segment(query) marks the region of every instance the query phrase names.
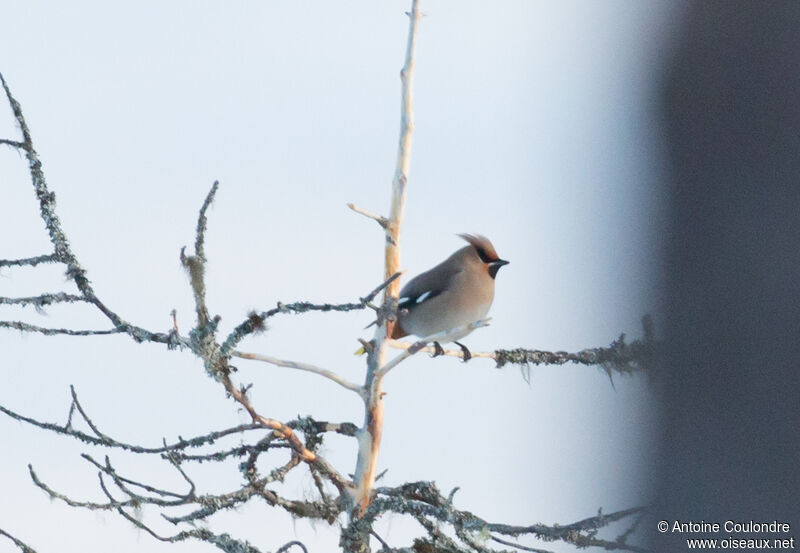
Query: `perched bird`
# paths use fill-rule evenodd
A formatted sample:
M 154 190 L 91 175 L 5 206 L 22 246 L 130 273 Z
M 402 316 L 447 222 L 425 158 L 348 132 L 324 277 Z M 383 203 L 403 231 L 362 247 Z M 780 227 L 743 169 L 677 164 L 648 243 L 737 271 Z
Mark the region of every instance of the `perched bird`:
M 492 244 L 486 237 L 460 234 L 469 244 L 455 252 L 440 264 L 410 280 L 401 290 L 398 302 L 398 315 L 391 337 L 395 339 L 411 334 L 423 337 L 447 330 L 454 329 L 485 318 L 493 301 L 496 275 L 500 268 L 510 262 L 500 259 Z M 465 346 L 457 341 L 467 335 L 472 330 L 463 330 L 449 335 L 442 341 L 453 341 L 463 350 L 465 362 L 471 358 L 471 354 Z M 439 343 L 434 341 L 437 356 L 444 352 Z

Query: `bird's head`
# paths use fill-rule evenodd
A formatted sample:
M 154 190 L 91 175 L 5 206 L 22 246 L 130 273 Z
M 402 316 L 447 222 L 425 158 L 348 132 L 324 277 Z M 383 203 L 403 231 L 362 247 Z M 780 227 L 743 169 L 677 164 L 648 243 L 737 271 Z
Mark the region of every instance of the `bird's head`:
M 481 261 L 486 265 L 490 276 L 494 279 L 497 273 L 502 266 L 507 265 L 509 261 L 504 260 L 499 257 L 492 243 L 485 237 L 480 235 L 461 234 L 457 235 L 465 240 L 473 247 Z

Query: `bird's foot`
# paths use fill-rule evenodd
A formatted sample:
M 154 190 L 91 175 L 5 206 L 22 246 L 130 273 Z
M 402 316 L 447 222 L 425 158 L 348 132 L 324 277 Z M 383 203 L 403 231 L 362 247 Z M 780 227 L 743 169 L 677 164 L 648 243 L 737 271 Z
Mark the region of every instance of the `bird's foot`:
M 439 342 L 434 341 L 433 343 L 434 347 L 434 352 L 431 357 L 437 357 L 445 354 L 444 350 Z
M 463 362 L 465 362 L 469 361 L 472 357 L 472 355 L 469 349 L 464 345 L 456 341 L 454 343 L 459 346 L 463 353 Z

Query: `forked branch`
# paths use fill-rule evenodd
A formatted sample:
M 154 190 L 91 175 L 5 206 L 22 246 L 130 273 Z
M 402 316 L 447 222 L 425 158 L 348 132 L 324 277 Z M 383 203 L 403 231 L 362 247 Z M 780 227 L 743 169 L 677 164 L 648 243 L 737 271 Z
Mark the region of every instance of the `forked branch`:
M 176 315 L 168 332 L 154 332 L 127 322 L 98 298 L 69 244 L 55 211 L 55 197 L 48 187 L 22 111 L 1 74 L 0 78 L 23 140 L 0 139 L 0 144 L 23 151 L 53 252 L 28 258 L 0 260 L 0 267 L 33 267 L 47 263 L 64 263 L 68 279 L 76 284 L 79 294 L 61 292 L 14 298 L 0 297 L 0 305 L 44 307 L 58 303 L 89 303 L 110 321 L 110 328 L 94 330 L 41 327 L 19 321 L 0 321 L 0 327 L 27 332 L 84 336 L 127 334 L 137 342 L 159 343 L 191 351 L 202 360 L 209 375 L 221 384 L 226 394 L 250 415 L 251 423 L 150 447 L 123 442 L 104 434 L 85 410 L 74 389 L 66 424 L 42 422 L 0 406 L 1 413 L 24 423 L 114 451 L 158 455 L 173 467 L 180 483 L 174 491 L 120 474 L 107 456 L 103 462 L 84 454 L 84 459 L 96 470 L 105 501 L 79 501 L 55 491 L 30 468 L 32 482 L 53 497 L 80 508 L 114 511 L 158 540 L 172 543 L 196 538 L 229 553 L 261 553 L 254 545 L 195 526 L 223 510 L 238 508 L 255 497 L 296 517 L 324 520 L 333 526 L 345 512 L 349 517 L 340 537 L 345 552 L 369 553 L 371 538 L 378 539 L 384 552 L 412 552 L 444 550 L 457 553 L 494 552 L 489 541 L 522 551 L 547 552 L 518 540 L 530 538 L 570 543 L 578 548 L 593 547 L 641 552 L 627 542 L 638 520 L 613 540 L 598 537 L 598 530 L 615 521 L 639 514 L 639 508 L 597 516 L 565 526 L 519 526 L 491 523 L 453 505 L 453 492 L 444 498 L 432 483 L 420 482 L 393 487 L 375 487 L 384 413 L 382 382 L 387 373 L 416 352 L 429 350 L 427 343 L 453 331 L 431 335 L 416 343 L 397 343 L 389 340 L 395 319 L 400 273 L 400 240 L 414 126 L 413 111 L 414 56 L 420 15 L 419 0 L 412 0 L 405 62 L 401 73 L 402 89 L 400 133 L 389 214 L 387 218 L 349 204 L 350 209 L 377 222 L 385 232 L 384 282 L 357 301 L 339 304 L 298 301 L 251 313 L 226 336 L 219 335 L 220 315 L 212 316 L 207 300 L 205 236 L 208 224 L 207 214 L 220 185 L 215 181 L 199 210 L 193 254 L 180 253 L 194 296 L 196 322 L 187 336 L 179 334 Z M 377 323 L 373 341 L 364 343 L 368 356 L 364 386 L 358 385 L 325 368 L 261 354 L 238 352 L 235 347 L 246 337 L 266 329 L 267 320 L 280 314 L 302 314 L 310 311 L 339 312 L 369 309 L 376 311 Z M 248 395 L 249 387 L 235 383 L 231 357 L 250 359 L 317 374 L 360 396 L 365 402 L 364 424 L 359 428 L 353 424 L 322 422 L 306 417 L 284 422 L 260 414 Z M 499 368 L 509 363 L 522 365 L 576 363 L 599 365 L 609 372 L 631 372 L 655 366 L 660 350 L 646 321 L 644 339 L 626 343 L 623 335 L 610 346 L 571 353 L 521 349 L 474 353 L 473 357 L 493 358 Z M 242 479 L 239 486 L 219 493 L 199 494 L 191 475 L 193 463 L 223 463 L 237 459 Z M 373 523 L 391 512 L 415 519 L 426 533 L 409 547 L 393 548 L 373 531 Z M 358 438 L 359 449 L 353 481 L 320 456 L 322 440 L 328 432 Z M 314 484 L 313 497 L 286 497 L 274 488 L 291 472 L 308 470 Z M 142 507 L 160 510 L 164 521 L 183 529 L 169 536 L 140 519 L 136 511 Z M 268 473 L 261 474 L 259 459 L 269 452 L 285 456 Z M 31 548 L 0 529 L 0 534 L 26 553 L 35 553 Z M 307 550 L 300 541 L 290 541 L 276 551 Z M 405 350 L 389 361 L 388 347 L 398 347 Z M 216 441 L 235 438 L 241 442 L 222 446 Z M 372 304 L 381 291 L 383 295 L 380 307 Z M 445 350 L 446 355 L 462 356 L 462 351 Z M 484 326 L 487 321 L 475 321 L 469 328 Z
M 401 119 L 396 168 L 392 184 L 392 195 L 389 216 L 382 225 L 385 234 L 384 273 L 386 279 L 400 270 L 400 231 L 403 220 L 407 185 L 410 168 L 412 137 L 414 128 L 413 95 L 414 67 L 418 25 L 421 17 L 418 0 L 412 0 L 411 10 L 408 14 L 409 26 L 405 62 L 401 72 Z M 367 394 L 364 423 L 360 436 L 359 450 L 355 472 L 356 488 L 353 497 L 355 505 L 353 515 L 357 517 L 364 512 L 370 503 L 375 480 L 382 433 L 384 409 L 381 371 L 387 362 L 388 338 L 391 334 L 394 322 L 386 317 L 379 317 L 373 340 L 373 346 L 367 355 L 367 371 L 364 387 Z M 385 290 L 382 308 L 383 314 L 395 311 L 400 282 L 396 280 Z M 368 539 L 367 535 L 362 533 L 362 540 Z

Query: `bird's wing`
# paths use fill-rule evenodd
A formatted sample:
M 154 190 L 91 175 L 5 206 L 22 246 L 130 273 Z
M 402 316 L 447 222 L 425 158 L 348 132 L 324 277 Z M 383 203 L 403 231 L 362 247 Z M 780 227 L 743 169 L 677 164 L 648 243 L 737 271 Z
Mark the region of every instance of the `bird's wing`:
M 398 309 L 404 310 L 408 312 L 425 302 L 441 294 L 444 290 L 448 289 L 452 280 L 461 270 L 457 269 L 446 270 L 439 265 L 427 271 L 418 275 L 409 281 L 401 290 L 398 300 Z M 400 332 L 400 326 L 395 326 L 395 335 L 391 336 L 396 339 L 406 334 Z M 377 319 L 366 326 L 365 329 L 377 324 Z
M 411 280 L 402 288 L 398 302 L 398 307 L 402 309 L 406 309 L 410 310 L 439 295 L 445 290 L 447 290 L 454 276 L 461 270 L 453 268 L 448 270 L 440 265 L 420 274 Z

